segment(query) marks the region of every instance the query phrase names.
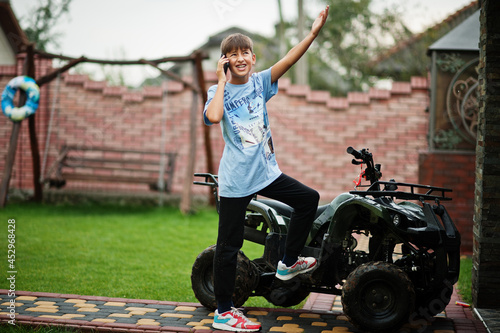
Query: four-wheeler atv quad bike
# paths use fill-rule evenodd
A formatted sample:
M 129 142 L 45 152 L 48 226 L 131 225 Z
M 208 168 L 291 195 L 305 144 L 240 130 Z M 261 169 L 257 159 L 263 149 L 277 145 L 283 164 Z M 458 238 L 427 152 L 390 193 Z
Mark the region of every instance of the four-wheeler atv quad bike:
M 248 204 L 245 225 L 245 240 L 264 245 L 262 257 L 251 260 L 240 251 L 238 257 L 236 284 L 233 300 L 236 307 L 241 307 L 250 296 L 263 296 L 274 305 L 286 307 L 299 304 L 312 292 L 341 295 L 344 313 L 354 325 L 363 330 L 385 332 L 398 329 L 402 325 L 416 318 L 428 319 L 444 310 L 450 300 L 454 283 L 458 280 L 460 260 L 460 235 L 441 201 L 451 200 L 446 194 L 450 189 L 391 181 L 381 181 L 381 164 L 374 164 L 372 155 L 367 149 L 357 150 L 350 147 L 346 151 L 354 157 L 353 164 L 366 166 L 354 191 L 341 194 L 330 203 L 319 207 L 303 255 L 317 258 L 319 265 L 313 272 L 300 275 L 287 282 L 275 279 L 276 265 L 282 257 L 289 222 L 293 212 L 292 208 L 278 201 L 256 198 Z M 216 301 L 213 292 L 213 267 L 214 245 L 204 250 L 194 262 L 191 278 L 193 291 L 201 304 L 210 309 L 216 309 Z M 210 174 L 195 174 L 206 179 L 195 184 L 211 186 L 217 202 L 218 196 L 217 176 Z M 370 182 L 366 190 L 358 190 L 362 178 Z

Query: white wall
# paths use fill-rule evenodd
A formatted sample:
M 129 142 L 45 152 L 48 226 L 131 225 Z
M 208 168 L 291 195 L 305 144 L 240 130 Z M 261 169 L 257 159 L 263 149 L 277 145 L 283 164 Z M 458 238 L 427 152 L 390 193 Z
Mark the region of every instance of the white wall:
M 15 55 L 7 38 L 3 30 L 0 29 L 0 65 L 15 65 L 16 61 L 16 59 Z

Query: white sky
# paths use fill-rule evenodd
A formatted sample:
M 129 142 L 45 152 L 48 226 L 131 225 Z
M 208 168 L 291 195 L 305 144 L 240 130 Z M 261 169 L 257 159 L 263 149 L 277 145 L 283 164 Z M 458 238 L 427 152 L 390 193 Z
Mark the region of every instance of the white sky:
M 262 0 L 95 0 L 73 0 L 69 15 L 64 17 L 55 29 L 63 35 L 59 39 L 60 49 L 49 48 L 50 52 L 76 57 L 83 55 L 90 58 L 109 59 L 124 59 L 136 60 L 141 58 L 152 59 L 168 56 L 182 56 L 187 55 L 207 41 L 210 36 L 230 27 L 235 26 L 270 37 L 274 35 L 274 26 L 279 18 L 277 1 Z M 441 21 L 449 15 L 468 4 L 473 0 L 374 0 L 377 7 L 387 3 L 397 4 L 405 9 L 405 21 L 414 32 L 420 32 L 426 28 Z M 10 0 L 15 13 L 21 21 L 37 3 L 33 0 Z M 282 0 L 285 19 L 294 19 L 297 15 L 297 0 Z M 315 16 L 323 8 L 323 4 L 317 0 L 304 1 L 308 13 Z M 140 76 L 158 76 L 156 69 L 149 68 L 130 75 L 136 79 L 131 79 L 129 83 L 134 84 L 141 80 Z M 342 10 L 337 7 L 330 10 Z

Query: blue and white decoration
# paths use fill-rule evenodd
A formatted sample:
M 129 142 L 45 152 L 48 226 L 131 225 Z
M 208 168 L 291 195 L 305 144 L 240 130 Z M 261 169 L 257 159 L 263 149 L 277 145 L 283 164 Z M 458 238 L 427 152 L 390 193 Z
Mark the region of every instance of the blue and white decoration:
M 38 86 L 33 78 L 26 76 L 18 76 L 9 81 L 1 96 L 1 104 L 2 112 L 13 121 L 20 121 L 34 114 L 38 106 L 40 93 Z M 27 97 L 25 105 L 17 108 L 14 104 L 14 97 L 18 89 L 22 89 L 26 93 Z

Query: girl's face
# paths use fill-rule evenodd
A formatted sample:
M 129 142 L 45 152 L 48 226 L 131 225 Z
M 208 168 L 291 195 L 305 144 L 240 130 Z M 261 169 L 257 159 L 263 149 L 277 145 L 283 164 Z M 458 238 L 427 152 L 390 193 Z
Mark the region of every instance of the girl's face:
M 255 65 L 256 58 L 250 49 L 244 49 L 238 48 L 237 50 L 235 49 L 227 53 L 226 55 L 229 60 L 229 66 L 231 73 L 231 77 L 230 82 L 234 84 L 238 84 L 245 83 L 248 79 L 253 65 Z

